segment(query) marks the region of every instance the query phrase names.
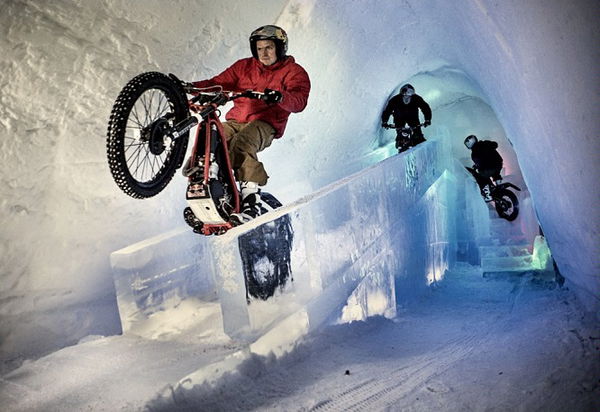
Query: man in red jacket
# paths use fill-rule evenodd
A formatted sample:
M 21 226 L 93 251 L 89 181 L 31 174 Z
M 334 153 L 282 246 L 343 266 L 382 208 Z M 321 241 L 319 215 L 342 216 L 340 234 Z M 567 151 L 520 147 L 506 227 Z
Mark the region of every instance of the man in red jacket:
M 259 186 L 263 186 L 267 183 L 268 177 L 263 165 L 257 158 L 257 153 L 270 146 L 273 140 L 282 137 L 290 113 L 301 112 L 306 107 L 310 89 L 310 81 L 307 73 L 291 56 L 287 56 L 288 38 L 286 32 L 278 26 L 268 25 L 254 30 L 249 39 L 253 57 L 239 60 L 220 74 L 210 79 L 192 83 L 197 87 L 202 88 L 214 86 L 222 86 L 224 90 L 238 92 L 247 90 L 264 91 L 265 100 L 242 98 L 234 100 L 234 106 L 226 115 L 226 120 L 223 124 L 229 148 L 232 165 L 236 178 L 240 183 L 242 199 L 242 212 L 232 216 L 233 223 L 242 223 L 257 217 L 261 212 L 260 193 Z

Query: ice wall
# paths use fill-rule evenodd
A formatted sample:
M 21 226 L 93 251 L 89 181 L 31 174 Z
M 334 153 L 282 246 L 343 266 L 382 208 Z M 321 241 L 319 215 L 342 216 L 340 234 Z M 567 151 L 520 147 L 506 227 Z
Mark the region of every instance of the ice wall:
M 270 1 L 268 8 L 259 0 L 221 2 L 181 0 L 175 2 L 110 0 L 95 3 L 81 0 L 4 1 L 0 17 L 0 157 L 2 201 L 0 205 L 2 279 L 0 309 L 3 336 L 2 347 L 18 348 L 33 340 L 46 350 L 36 322 L 23 322 L 44 312 L 55 321 L 44 324 L 70 324 L 69 342 L 89 333 L 117 333 L 97 320 L 113 318 L 117 310 L 107 254 L 111 251 L 172 229 L 181 223 L 183 180 L 175 180 L 160 197 L 140 203 L 120 194 L 111 180 L 104 154 L 104 136 L 110 108 L 121 87 L 134 75 L 149 70 L 172 72 L 191 80 L 211 76 L 247 53 L 247 34 L 261 24 L 275 22 L 285 26 L 290 36 L 290 52 L 308 71 L 314 84 L 306 112 L 291 117 L 286 136 L 263 155 L 271 178 L 269 190 L 282 194 L 286 204 L 364 166 L 362 159 L 373 151 L 381 110 L 393 87 L 420 74 L 437 80 L 440 68 L 464 73 L 471 86 L 495 113 L 515 150 L 546 237 L 562 273 L 592 308 L 598 307 L 599 285 L 598 193 L 599 97 L 597 92 L 598 42 L 598 2 L 582 0 L 568 2 L 539 0 L 494 2 L 490 0 L 431 1 Z M 69 322 L 71 308 L 94 301 L 102 304 L 86 322 Z M 439 87 L 439 95 L 447 109 L 460 98 Z M 433 124 L 450 116 L 436 117 L 441 105 L 434 108 Z M 424 83 L 417 92 L 427 95 L 429 87 Z
M 212 259 L 213 251 L 207 238 L 195 234 L 187 227 L 182 227 L 134 244 L 111 253 L 110 258 L 123 332 L 137 333 L 145 336 L 144 323 L 158 312 L 171 309 L 181 303 L 181 297 L 208 302 L 215 300 L 215 287 L 212 273 Z M 182 320 L 173 318 L 173 324 Z

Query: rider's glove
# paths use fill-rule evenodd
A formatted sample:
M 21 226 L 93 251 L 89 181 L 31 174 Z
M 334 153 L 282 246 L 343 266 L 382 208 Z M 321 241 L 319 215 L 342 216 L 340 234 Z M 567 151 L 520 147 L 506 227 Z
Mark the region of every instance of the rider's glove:
M 423 127 L 427 127 L 431 125 L 431 121 L 430 120 L 426 120 L 423 124 Z
M 282 101 L 283 97 L 282 93 L 276 90 L 268 89 L 269 88 L 265 89 L 264 94 L 263 100 L 268 104 L 272 104 L 279 103 Z

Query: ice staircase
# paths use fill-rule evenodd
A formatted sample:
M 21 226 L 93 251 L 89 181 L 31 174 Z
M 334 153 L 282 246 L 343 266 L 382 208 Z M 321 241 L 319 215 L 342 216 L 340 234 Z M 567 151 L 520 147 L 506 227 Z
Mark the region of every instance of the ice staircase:
M 484 274 L 510 272 L 522 272 L 535 269 L 533 265 L 532 251 L 532 246 L 527 240 L 522 231 L 518 219 L 512 222 L 499 218 L 494 210 L 490 208 L 490 236 L 479 247 L 481 267 Z

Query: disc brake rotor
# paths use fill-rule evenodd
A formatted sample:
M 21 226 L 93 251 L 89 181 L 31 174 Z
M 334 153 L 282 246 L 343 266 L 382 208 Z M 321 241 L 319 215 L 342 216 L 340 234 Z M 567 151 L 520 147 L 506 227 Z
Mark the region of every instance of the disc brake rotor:
M 148 142 L 150 151 L 153 155 L 158 156 L 164 152 L 166 148 L 164 140 L 165 136 L 165 132 L 169 127 L 168 121 L 162 118 L 156 121 L 150 125 L 149 136 Z

